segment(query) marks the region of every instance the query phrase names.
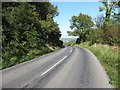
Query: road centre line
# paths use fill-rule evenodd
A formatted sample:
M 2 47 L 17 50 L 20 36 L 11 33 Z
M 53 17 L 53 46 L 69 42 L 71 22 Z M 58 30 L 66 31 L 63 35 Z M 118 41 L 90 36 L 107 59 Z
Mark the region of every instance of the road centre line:
M 66 56 L 63 58 L 51 67 L 47 70 L 41 74 L 41 76 L 45 75 L 45 74 L 55 67 L 64 60 L 67 56 Z
M 70 52 L 71 54 L 72 50 L 72 48 Z

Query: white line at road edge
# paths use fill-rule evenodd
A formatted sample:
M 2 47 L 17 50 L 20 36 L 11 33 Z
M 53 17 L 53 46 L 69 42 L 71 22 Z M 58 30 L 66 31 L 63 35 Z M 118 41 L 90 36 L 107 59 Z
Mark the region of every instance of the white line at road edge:
M 51 67 L 47 70 L 41 74 L 41 76 L 45 75 L 45 74 L 55 67 L 64 60 L 67 56 L 66 56 L 63 58 Z

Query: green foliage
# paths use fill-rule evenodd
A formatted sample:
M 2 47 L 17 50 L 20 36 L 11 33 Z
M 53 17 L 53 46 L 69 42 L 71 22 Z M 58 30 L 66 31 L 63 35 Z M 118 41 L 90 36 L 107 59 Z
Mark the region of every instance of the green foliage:
M 79 16 L 73 16 L 70 21 L 71 23 L 71 24 L 70 28 L 74 30 L 73 32 L 69 31 L 67 33 L 71 36 L 78 36 L 79 37 L 76 42 L 77 43 L 83 42 L 86 41 L 86 35 L 85 37 L 86 33 L 89 33 L 87 32 L 92 26 L 93 28 L 94 24 L 91 17 L 87 15 L 80 13 Z
M 102 36 L 102 40 L 103 39 L 101 43 L 112 45 L 116 46 L 120 46 L 120 41 L 119 39 L 120 37 L 118 33 L 119 33 L 120 24 L 118 23 L 120 23 L 120 19 L 119 15 L 120 15 L 118 11 L 116 10 L 120 7 L 119 6 L 120 1 L 112 2 L 107 0 L 106 2 L 102 2 L 102 3 L 104 6 L 105 7 L 100 7 L 99 9 L 100 11 L 104 11 L 105 9 L 105 17 L 103 16 L 97 17 L 96 24 L 96 25 L 98 28 L 99 29 L 103 31 L 104 32 Z
M 107 31 L 105 32 L 107 37 L 106 40 L 107 42 L 108 40 L 108 44 L 113 45 L 120 46 L 120 36 L 119 32 L 120 28 L 120 25 L 112 25 L 108 27 L 107 26 Z
M 90 31 L 89 29 L 89 34 L 85 35 L 87 36 L 87 40 L 90 41 L 92 41 L 92 43 L 102 43 L 103 42 L 103 38 L 102 37 L 104 36 L 104 32 L 100 30 L 96 29 L 91 29 Z
M 118 51 L 117 50 L 113 50 L 110 48 L 99 46 L 101 47 L 96 48 L 92 47 L 87 48 L 90 50 L 97 56 L 101 63 L 104 67 L 106 71 L 110 78 L 110 83 L 116 86 L 116 87 L 120 87 L 120 82 L 119 84 L 120 81 L 118 81 L 119 74 L 118 73 L 118 65 L 119 67 L 118 62 L 120 61 L 118 57 Z M 119 53 L 120 55 L 120 52 Z
M 105 18 L 104 27 L 106 30 L 106 27 L 110 25 L 110 18 L 112 14 L 112 13 L 116 13 L 114 12 L 116 7 L 117 9 L 118 7 L 118 1 L 114 2 L 107 0 L 105 1 L 107 2 L 101 1 L 104 6 L 105 7 L 99 7 L 99 10 L 100 12 L 105 10 Z
M 40 2 L 34 3 L 31 2 L 31 3 L 26 2 L 22 3 L 13 3 L 15 2 L 9 3 L 6 2 L 2 3 L 4 5 L 3 9 L 2 18 L 3 23 L 2 32 L 3 36 L 2 40 L 3 46 L 2 52 L 3 68 L 5 68 L 22 62 L 28 60 L 32 59 L 36 57 L 52 51 L 51 48 L 50 50 L 46 44 L 48 44 L 53 47 L 60 47 L 62 46 L 62 42 L 59 40 L 61 35 L 58 26 L 59 25 L 55 22 L 54 22 L 53 18 L 58 15 L 57 8 L 58 7 L 55 7 L 48 2 L 44 3 Z
M 72 16 L 71 21 L 70 19 L 71 24 L 70 28 L 74 30 L 78 30 L 82 31 L 87 29 L 93 27 L 94 24 L 91 17 L 87 15 L 80 13 L 79 16 Z
M 85 42 L 83 42 L 79 44 L 75 44 L 74 46 L 85 46 L 83 47 L 88 46 L 92 46 L 93 44 L 93 42 L 89 41 Z
M 74 39 L 73 41 L 66 42 L 65 41 L 64 46 L 73 46 L 75 43 Z
M 120 46 L 119 33 L 120 22 L 120 18 L 119 16 L 120 14 L 116 12 L 116 8 L 119 8 L 119 4 L 120 2 L 116 1 L 118 2 L 110 2 L 107 0 L 105 3 L 103 0 L 102 4 L 103 2 L 104 7 L 100 7 L 99 9 L 100 11 L 104 11 L 105 9 L 105 18 L 104 15 L 98 16 L 95 21 L 96 23 L 96 27 L 97 25 L 96 29 L 94 28 L 90 28 L 94 26 L 94 24 L 91 17 L 87 15 L 80 13 L 79 16 L 72 16 L 71 20 L 70 21 L 71 25 L 70 28 L 74 30 L 72 31 L 67 31 L 68 35 L 71 36 L 78 36 L 77 40 L 76 41 L 77 44 L 84 42 L 90 41 L 93 43 L 91 44 L 98 43 L 107 44 L 116 46 Z

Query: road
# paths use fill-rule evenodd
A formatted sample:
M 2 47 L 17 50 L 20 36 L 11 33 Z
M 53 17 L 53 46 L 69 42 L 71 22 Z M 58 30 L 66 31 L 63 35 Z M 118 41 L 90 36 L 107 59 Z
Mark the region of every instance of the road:
M 110 84 L 109 83 L 109 79 L 105 71 L 98 60 L 97 59 L 89 50 L 83 48 L 77 47 L 65 47 L 57 51 L 33 60 L 29 61 L 23 63 L 6 69 L 2 70 L 2 81 L 3 79 L 2 86 L 4 88 L 112 88 L 114 87 Z

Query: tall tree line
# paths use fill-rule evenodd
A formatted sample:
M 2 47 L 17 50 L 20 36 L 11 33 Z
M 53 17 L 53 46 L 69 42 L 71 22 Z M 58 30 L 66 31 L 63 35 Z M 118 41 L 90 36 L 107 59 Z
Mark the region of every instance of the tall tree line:
M 48 47 L 56 48 L 54 47 L 61 47 L 62 45 L 62 41 L 59 40 L 61 36 L 61 33 L 59 29 L 58 25 L 54 20 L 53 18 L 57 16 L 59 14 L 57 11 L 57 7 L 53 6 L 50 2 L 20 2 L 3 2 L 2 5 L 2 46 L 3 46 L 2 51 L 3 68 L 28 60 L 40 55 L 53 51 Z

